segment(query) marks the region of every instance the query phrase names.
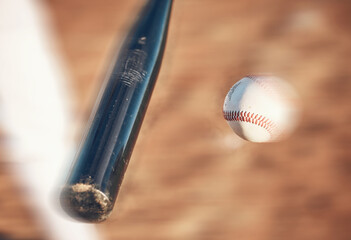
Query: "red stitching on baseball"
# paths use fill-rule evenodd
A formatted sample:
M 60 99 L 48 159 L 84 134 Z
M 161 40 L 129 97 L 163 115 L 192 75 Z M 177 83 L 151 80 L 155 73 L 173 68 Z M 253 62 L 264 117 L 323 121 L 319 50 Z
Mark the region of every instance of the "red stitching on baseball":
M 263 88 L 271 97 L 273 96 L 281 101 L 285 101 L 286 103 L 286 99 L 281 97 L 279 93 L 280 92 L 284 92 L 285 88 L 280 83 L 279 85 L 279 80 L 271 75 L 267 75 L 251 75 L 245 76 L 250 79 L 257 84 Z
M 271 135 L 273 135 L 274 131 L 273 131 L 276 126 L 275 125 L 271 120 L 261 115 L 256 114 L 244 111 L 223 111 L 223 115 L 226 120 L 229 121 L 248 122 L 261 127 L 267 130 L 270 134 Z

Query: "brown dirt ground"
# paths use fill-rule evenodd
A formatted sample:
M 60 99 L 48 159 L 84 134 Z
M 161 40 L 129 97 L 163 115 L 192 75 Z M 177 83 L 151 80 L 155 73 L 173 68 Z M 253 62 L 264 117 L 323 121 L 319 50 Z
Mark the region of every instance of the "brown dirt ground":
M 351 2 L 344 0 L 299 1 L 267 0 L 258 1 L 248 0 L 175 0 L 165 56 L 159 78 L 114 211 L 110 219 L 98 226 L 100 232 L 109 240 L 166 239 L 198 240 L 222 239 L 265 240 L 331 240 L 351 240 L 351 117 L 350 103 L 351 85 Z M 95 1 L 73 0 L 47 0 L 67 65 L 72 75 L 72 83 L 76 97 L 76 113 L 83 125 L 86 121 L 114 44 L 121 41 L 142 2 L 135 0 L 105 0 Z M 279 143 L 263 144 L 248 143 L 238 139 L 224 121 L 221 111 L 224 98 L 231 85 L 246 74 L 269 72 L 282 77 L 295 86 L 301 97 L 303 108 L 302 120 L 296 132 L 288 139 Z M 0 232 L 6 232 L 16 237 L 41 238 L 40 227 L 32 223 L 30 210 L 11 186 L 0 184 Z M 11 182 L 13 177 L 5 171 L 0 170 L 0 182 Z

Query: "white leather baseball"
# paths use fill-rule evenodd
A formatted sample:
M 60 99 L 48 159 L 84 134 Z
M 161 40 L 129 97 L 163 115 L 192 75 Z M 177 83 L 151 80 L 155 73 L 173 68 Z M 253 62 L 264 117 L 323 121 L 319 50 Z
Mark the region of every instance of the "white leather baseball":
M 223 108 L 223 114 L 228 123 L 235 133 L 244 139 L 254 142 L 268 142 L 281 140 L 289 134 L 296 126 L 298 115 L 297 96 L 292 87 L 281 79 L 273 76 L 248 76 L 235 83 L 226 96 Z

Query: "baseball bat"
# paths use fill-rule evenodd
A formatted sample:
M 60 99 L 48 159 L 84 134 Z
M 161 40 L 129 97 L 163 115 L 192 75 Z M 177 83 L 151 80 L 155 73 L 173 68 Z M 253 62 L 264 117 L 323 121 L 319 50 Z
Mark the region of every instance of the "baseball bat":
M 100 99 L 94 114 L 90 121 L 90 125 L 81 145 L 60 196 L 61 206 L 70 216 L 80 221 L 89 222 L 101 222 L 108 218 L 113 208 L 126 170 L 151 96 L 162 61 L 172 4 L 172 0 L 149 0 L 144 7 L 138 19 L 127 36 L 113 65 L 112 71 L 107 76 L 107 81 L 100 94 Z

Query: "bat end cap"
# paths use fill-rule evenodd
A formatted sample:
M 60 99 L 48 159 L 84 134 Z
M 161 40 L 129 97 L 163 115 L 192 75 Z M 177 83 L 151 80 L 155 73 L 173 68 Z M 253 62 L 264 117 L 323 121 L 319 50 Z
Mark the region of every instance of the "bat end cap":
M 113 205 L 109 199 L 101 190 L 97 189 L 94 185 L 90 184 L 80 183 L 64 187 L 61 193 L 60 199 L 61 205 L 63 209 L 68 215 L 77 220 L 82 222 L 97 223 L 101 222 L 107 219 L 111 213 Z

